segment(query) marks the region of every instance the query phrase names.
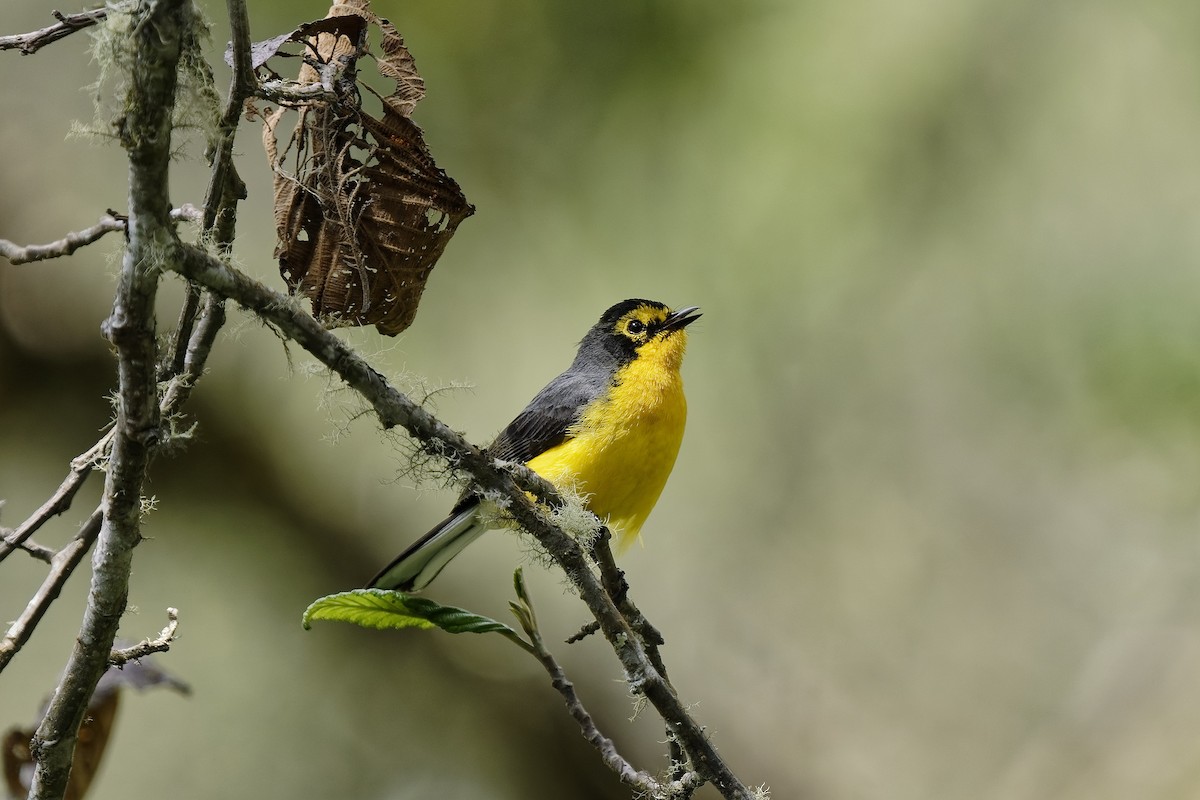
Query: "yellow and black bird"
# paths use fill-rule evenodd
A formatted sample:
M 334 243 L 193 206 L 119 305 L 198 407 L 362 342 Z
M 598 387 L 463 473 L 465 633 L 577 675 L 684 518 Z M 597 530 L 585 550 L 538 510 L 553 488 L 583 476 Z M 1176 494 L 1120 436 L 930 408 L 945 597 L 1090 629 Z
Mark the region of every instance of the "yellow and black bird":
M 635 540 L 665 485 L 677 457 L 686 421 L 686 404 L 680 370 L 687 343 L 686 327 L 700 316 L 695 306 L 673 310 L 659 302 L 631 298 L 609 308 L 586 334 L 570 367 L 547 385 L 486 449 L 493 458 L 523 463 L 557 487 L 574 491 L 586 500 L 589 510 L 608 525 L 622 550 Z M 428 585 L 451 559 L 487 529 L 479 498 L 469 493 L 462 497 L 449 516 L 408 548 L 371 581 L 370 587 L 416 591 Z

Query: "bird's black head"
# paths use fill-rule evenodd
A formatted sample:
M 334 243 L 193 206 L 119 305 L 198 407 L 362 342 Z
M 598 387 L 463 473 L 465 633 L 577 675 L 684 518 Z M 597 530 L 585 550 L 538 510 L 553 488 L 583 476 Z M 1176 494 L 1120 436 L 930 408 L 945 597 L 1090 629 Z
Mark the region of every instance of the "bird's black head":
M 673 311 L 663 303 L 641 299 L 629 299 L 613 305 L 600 318 L 582 340 L 577 358 L 592 363 L 604 361 L 620 366 L 649 353 L 675 363 L 676 370 L 687 341 L 683 329 L 700 316 L 697 307 L 688 307 Z

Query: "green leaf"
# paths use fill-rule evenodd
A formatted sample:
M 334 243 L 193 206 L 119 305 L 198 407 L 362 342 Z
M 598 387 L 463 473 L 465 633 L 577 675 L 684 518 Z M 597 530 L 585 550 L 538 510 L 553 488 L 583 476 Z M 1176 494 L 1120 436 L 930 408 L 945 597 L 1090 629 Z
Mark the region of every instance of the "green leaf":
M 528 651 L 529 645 L 510 627 L 491 619 L 457 607 L 443 606 L 431 600 L 402 592 L 377 589 L 357 589 L 323 597 L 313 602 L 305 611 L 302 620 L 305 629 L 309 629 L 313 620 L 325 620 L 349 622 L 363 627 L 384 630 L 410 628 L 427 629 L 438 628 L 450 633 L 499 633 Z

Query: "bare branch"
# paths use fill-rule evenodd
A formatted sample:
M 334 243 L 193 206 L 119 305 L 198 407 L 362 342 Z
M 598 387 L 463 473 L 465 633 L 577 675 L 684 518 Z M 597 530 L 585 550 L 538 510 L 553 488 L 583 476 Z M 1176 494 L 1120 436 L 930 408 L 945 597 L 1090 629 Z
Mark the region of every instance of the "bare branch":
M 528 625 L 522 624 L 529 638 L 533 653 L 550 676 L 552 686 L 563 698 L 569 714 L 579 724 L 583 737 L 597 749 L 604 764 L 617 775 L 622 782 L 638 791 L 655 798 L 686 797 L 696 788 L 703 784 L 704 780 L 697 772 L 688 772 L 666 788 L 651 775 L 634 767 L 619 753 L 614 742 L 602 733 L 576 693 L 573 683 L 569 680 L 561 666 L 545 646 L 536 624 Z
M 226 118 L 231 117 L 235 121 L 240 114 L 245 102 L 253 93 L 258 83 L 254 71 L 251 49 L 252 45 L 246 4 L 245 0 L 227 0 L 227 8 L 230 19 L 233 75 L 231 88 L 226 109 Z
M 170 259 L 177 243 L 169 216 L 168 174 L 171 146 L 171 125 L 183 33 L 194 23 L 191 3 L 186 0 L 144 0 L 134 13 L 140 22 L 132 34 L 131 46 L 137 68 L 132 71 L 119 136 L 128 153 L 130 166 L 128 246 L 123 262 L 112 313 L 103 329 L 117 349 L 119 385 L 117 418 L 111 456 L 106 474 L 103 521 L 92 561 L 92 579 L 81 629 L 61 681 L 30 746 L 37 762 L 29 797 L 41 800 L 58 800 L 65 792 L 79 729 L 90 697 L 105 670 L 122 614 L 126 608 L 133 548 L 139 543 L 142 486 L 151 449 L 159 439 L 154 303 L 157 291 L 160 264 Z
M 26 520 L 5 536 L 0 545 L 0 562 L 23 544 L 27 539 L 53 517 L 66 511 L 70 506 L 76 494 L 97 464 L 104 458 L 112 437 L 111 430 L 91 448 L 72 461 L 71 472 L 64 480 L 56 492 Z
M 51 604 L 56 600 L 66 582 L 92 545 L 100 531 L 102 518 L 101 510 L 97 509 L 82 527 L 74 539 L 53 556 L 51 570 L 20 616 L 9 627 L 4 637 L 0 641 L 0 670 L 1 672 L 29 639 Z
M 53 569 L 19 618 L 13 622 L 0 645 L 0 673 L 28 640 L 50 605 L 59 595 L 61 589 L 99 533 L 102 514 L 98 506 L 73 541 L 57 553 L 46 548 Z M 178 412 L 188 398 L 196 380 L 201 374 L 216 337 L 225 320 L 224 299 L 211 294 L 205 300 L 204 307 L 186 348 L 182 371 L 171 379 L 160 405 L 160 416 L 168 417 Z M 7 534 L 0 546 L 0 558 L 17 549 L 28 549 L 22 542 L 53 516 L 66 510 L 82 482 L 93 469 L 107 458 L 113 435 L 111 430 L 89 450 L 72 461 L 72 471 L 55 495 L 17 529 Z
M 584 738 L 597 749 L 604 764 L 615 773 L 624 784 L 655 797 L 664 796 L 657 780 L 647 773 L 638 770 L 621 756 L 614 743 L 599 730 L 591 716 L 579 699 L 573 684 L 566 676 L 560 665 L 543 645 L 539 637 L 533 644 L 536 655 L 549 675 L 554 689 L 562 695 L 570 715 L 579 725 Z M 693 774 L 698 781 L 700 776 Z
M 202 372 L 218 333 L 225 321 L 224 298 L 211 294 L 206 297 L 197 322 L 184 354 L 183 369 L 170 383 L 164 393 L 161 405 L 161 414 L 165 417 L 175 414 L 184 405 Z
M 80 248 L 96 241 L 108 233 L 125 230 L 125 222 L 105 213 L 95 225 L 80 231 L 69 233 L 63 238 L 57 241 L 42 245 L 19 246 L 7 240 L 0 239 L 0 255 L 6 258 L 14 265 L 61 257 L 70 255 Z
M 76 493 L 88 475 L 108 458 L 114 432 L 110 431 L 86 452 L 73 459 L 70 473 L 53 496 L 15 530 L 8 532 L 0 543 L 0 561 L 15 549 L 27 549 L 38 558 L 48 554 L 53 569 L 22 615 L 10 627 L 0 646 L 0 673 L 28 640 L 50 605 L 59 595 L 62 586 L 95 540 L 100 528 L 101 508 L 97 508 L 72 542 L 56 554 L 47 548 L 34 552 L 35 546 L 25 546 L 24 542 L 50 519 L 68 509 Z M 165 418 L 175 415 L 186 401 L 202 372 L 216 337 L 225 320 L 224 299 L 210 294 L 204 301 L 203 307 L 183 353 L 183 362 L 180 372 L 172 375 L 160 403 L 160 415 Z
M 160 653 L 168 651 L 176 636 L 178 628 L 178 610 L 172 607 L 167 607 L 168 623 L 162 630 L 157 638 L 153 639 L 148 638 L 130 647 L 113 650 L 110 654 L 108 661 L 109 665 L 120 667 L 131 661 L 140 659 L 155 653 Z
M 45 28 L 24 34 L 0 36 L 0 50 L 19 49 L 23 55 L 33 54 L 43 47 L 62 39 L 77 31 L 94 25 L 104 20 L 107 15 L 106 9 L 102 8 L 66 15 L 54 10 L 52 14 L 58 22 Z
M 235 169 L 232 158 L 235 135 L 247 99 L 255 93 L 257 82 L 251 60 L 251 40 L 245 0 L 226 0 L 231 23 L 233 77 L 221 120 L 221 138 L 210 158 L 212 167 L 203 215 L 203 225 L 206 231 L 213 230 L 219 247 L 226 250 L 232 244 L 237 201 L 246 197 L 246 189 Z
M 19 544 L 13 545 L 13 548 L 24 552 L 36 559 L 44 562 L 47 564 L 52 564 L 53 557 L 56 552 L 54 549 L 29 540 L 27 540 Z M 6 529 L 0 529 L 0 539 L 4 544 L 8 543 L 8 536 L 10 532 Z
M 17 265 L 72 255 L 77 250 L 98 240 L 108 233 L 127 230 L 127 218 L 110 210 L 100 218 L 97 224 L 83 230 L 69 233 L 62 239 L 47 244 L 20 246 L 8 240 L 0 239 L 0 255 L 9 260 L 11 264 Z M 194 221 L 199 219 L 199 211 L 193 206 L 185 205 L 171 212 L 171 219 L 177 221 L 185 220 Z
M 195 284 L 189 283 L 186 288 L 184 299 L 172 338 L 169 360 L 164 356 L 165 361 L 160 368 L 160 381 L 179 375 L 183 371 L 187 345 L 199 310 L 201 291 Z
M 629 597 L 629 586 L 623 571 L 616 564 L 610 545 L 611 533 L 606 526 L 594 543 L 591 554 L 599 570 L 603 585 L 618 607 L 622 615 L 641 638 L 646 650 L 647 656 L 669 686 L 669 677 L 658 647 L 666 643 L 664 637 L 649 621 Z M 669 725 L 667 731 L 668 758 L 672 766 L 671 779 L 678 781 L 684 778 L 688 770 L 688 755 Z M 586 628 L 567 642 L 580 639 L 591 631 Z

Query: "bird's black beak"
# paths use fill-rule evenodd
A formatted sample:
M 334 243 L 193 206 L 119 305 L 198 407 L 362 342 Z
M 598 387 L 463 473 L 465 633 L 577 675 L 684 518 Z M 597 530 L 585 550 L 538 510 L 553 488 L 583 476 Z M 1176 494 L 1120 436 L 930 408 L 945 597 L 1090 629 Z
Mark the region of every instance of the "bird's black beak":
M 701 316 L 696 305 L 677 310 L 668 315 L 659 328 L 659 332 L 665 332 L 683 329 Z

